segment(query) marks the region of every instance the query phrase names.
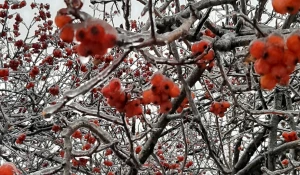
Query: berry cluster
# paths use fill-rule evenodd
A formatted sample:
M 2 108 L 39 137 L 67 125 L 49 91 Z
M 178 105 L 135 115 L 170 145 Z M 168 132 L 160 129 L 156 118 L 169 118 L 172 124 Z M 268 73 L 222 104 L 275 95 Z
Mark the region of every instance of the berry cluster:
M 22 133 L 23 134 L 20 134 L 16 141 L 17 144 L 22 144 L 26 137 L 26 134 Z
M 206 55 L 203 55 L 205 56 L 201 59 L 197 61 L 197 66 L 202 69 L 207 69 L 209 71 L 212 69 L 215 64 L 215 61 L 213 60 L 215 55 L 214 51 L 211 48 Z
M 298 137 L 296 131 L 293 131 L 289 132 L 283 132 L 282 135 L 285 141 L 285 142 L 289 142 L 293 141 L 298 140 Z
M 96 142 L 96 138 L 89 133 L 88 133 L 84 135 L 84 138 L 88 143 L 93 144 Z
M 78 45 L 77 49 L 77 53 L 82 56 L 86 56 L 90 55 L 95 56 L 96 54 L 101 55 L 107 54 L 106 53 L 108 48 L 113 48 L 116 43 L 116 30 L 107 23 L 105 21 L 99 20 L 89 20 L 86 27 L 83 27 L 77 28 L 75 36 L 77 41 L 82 42 Z
M 55 87 L 50 87 L 49 89 L 49 93 L 54 96 L 58 95 L 59 93 L 59 86 L 53 86 Z
M 72 161 L 72 165 L 76 167 L 79 166 L 86 166 L 86 165 L 88 161 L 88 159 L 83 158 L 79 158 L 79 160 L 77 160 L 73 158 Z
M 57 13 L 57 14 L 54 20 L 54 21 L 57 27 L 60 29 L 66 25 L 66 24 L 71 23 L 73 19 L 72 18 L 72 17 L 68 15 L 68 11 L 67 8 L 64 8 L 60 9 Z
M 210 107 L 209 111 L 220 117 L 224 117 L 224 114 L 230 106 L 230 103 L 227 101 L 224 101 L 220 102 L 213 102 Z
M 93 144 L 95 144 L 96 140 L 96 138 L 89 133 L 86 133 L 83 138 L 84 138 L 84 142 L 82 148 L 82 150 L 87 150 L 91 149 Z M 81 141 L 82 137 L 82 133 L 79 129 L 74 132 L 73 131 L 72 137 L 75 139 L 80 139 Z M 52 130 L 52 131 L 57 132 L 62 129 L 61 128 L 61 127 L 57 125 L 53 125 Z M 60 154 L 61 157 L 64 157 L 64 152 L 62 149 L 59 154 Z
M 141 104 L 139 99 L 135 99 L 135 100 L 128 101 L 125 106 L 125 110 L 124 112 L 126 113 L 126 117 L 129 117 L 130 118 L 136 115 L 141 115 L 142 113 L 142 109 Z
M 98 19 L 89 18 L 85 21 L 81 23 L 72 24 L 73 20 L 69 13 L 67 8 L 63 8 L 58 11 L 55 21 L 57 27 L 61 29 L 60 36 L 61 39 L 66 42 L 71 43 L 75 37 L 76 41 L 81 43 L 76 47 L 77 54 L 81 56 L 88 56 L 103 55 L 107 53 L 107 49 L 115 46 L 117 38 L 117 31 L 110 25 L 106 22 L 102 20 Z
M 35 82 L 30 82 L 26 85 L 26 89 L 28 89 L 33 88 L 35 84 L 33 83 Z
M 108 160 L 104 160 L 104 165 L 109 166 L 109 167 L 113 165 L 113 162 Z
M 55 124 L 53 125 L 51 130 L 56 133 L 61 130 L 61 127 L 58 125 Z
M 108 156 L 112 154 L 113 153 L 112 149 L 108 148 L 107 150 L 106 148 L 105 155 L 106 156 Z
M 177 163 L 168 163 L 168 162 L 164 160 L 159 162 L 161 163 L 161 164 L 164 168 L 169 169 L 179 169 L 180 167 L 181 166 Z
M 297 14 L 299 10 L 300 6 L 300 1 L 296 0 L 272 0 L 272 4 L 274 11 L 278 12 L 276 13 L 285 14 L 287 13 L 292 14 Z
M 186 164 L 187 169 L 188 168 L 193 165 L 193 161 L 188 161 Z
M 120 112 L 125 112 L 127 118 L 128 117 L 133 117 L 133 116 L 142 114 L 142 109 L 140 104 L 140 100 L 136 99 L 134 100 L 130 100 L 131 97 L 130 94 L 124 93 L 126 92 L 122 89 L 120 79 L 115 78 L 110 81 L 110 82 L 107 86 L 103 87 L 102 92 L 103 96 L 107 98 L 107 102 L 110 106 L 114 107 Z
M 0 77 L 4 79 L 7 79 L 9 75 L 9 69 L 7 68 L 4 68 L 0 69 Z
M 182 162 L 184 160 L 184 156 L 177 156 L 177 160 L 178 162 Z
M 30 70 L 29 74 L 32 79 L 35 79 L 36 75 L 38 75 L 40 72 L 39 68 L 36 66 L 35 66 Z
M 10 60 L 9 62 L 9 66 L 12 70 L 17 71 L 18 69 L 19 64 L 20 66 L 20 61 L 18 60 Z
M 100 173 L 100 171 L 101 173 L 100 168 L 96 167 L 94 167 L 92 171 L 94 173 Z
M 19 9 L 25 7 L 27 3 L 25 2 L 27 1 L 22 1 L 18 3 L 16 3 L 11 5 L 11 9 Z
M 106 96 L 107 100 L 107 101 L 110 106 L 115 107 L 118 111 L 122 111 L 124 108 L 127 98 L 127 94 L 121 88 L 121 83 L 119 79 L 115 78 L 111 80 L 107 86 L 103 87 L 101 91 L 105 98 Z
M 91 144 L 89 143 L 85 143 L 87 144 L 83 145 L 82 150 L 89 150 L 91 148 Z
M 206 69 L 211 70 L 215 64 L 214 59 L 213 61 L 215 54 L 214 52 L 211 48 L 204 57 L 197 61 L 197 66 L 203 69 Z M 201 40 L 201 41 L 194 43 L 191 47 L 192 54 L 194 55 L 198 54 L 202 54 L 209 46 L 210 48 L 210 42 L 209 42 L 205 40 Z
M 283 37 L 279 34 L 273 33 L 268 36 L 267 38 L 254 40 L 250 45 L 249 49 L 251 56 L 256 59 L 254 66 L 256 73 L 262 75 L 260 80 L 260 84 L 263 89 L 271 90 L 275 87 L 277 83 L 283 86 L 288 85 L 290 79 L 289 75 L 293 72 L 298 61 L 297 55 L 300 55 L 299 49 L 294 46 L 298 42 L 300 45 L 299 33 L 296 33 L 289 36 L 285 42 Z
M 160 73 L 157 73 L 152 76 L 151 81 L 150 81 L 152 85 L 151 89 L 149 89 L 143 92 L 143 101 L 142 99 L 143 104 L 148 104 L 152 103 L 156 105 L 160 105 L 160 109 L 159 112 L 162 113 L 167 113 L 172 108 L 172 104 L 170 100 L 171 97 L 175 97 L 179 96 L 180 92 L 180 90 L 178 86 L 170 79 L 166 77 Z
M 76 130 L 72 135 L 72 137 L 76 139 L 76 138 L 81 139 L 82 138 L 82 134 L 80 130 Z
M 0 166 L 0 171 L 1 175 L 18 175 L 22 173 L 17 169 L 13 163 L 9 162 L 8 164 L 8 162 L 3 164 Z
M 203 53 L 209 46 L 210 44 L 210 42 L 205 40 L 201 40 L 201 41 L 194 43 L 191 47 L 192 54 L 194 54 L 194 55 Z

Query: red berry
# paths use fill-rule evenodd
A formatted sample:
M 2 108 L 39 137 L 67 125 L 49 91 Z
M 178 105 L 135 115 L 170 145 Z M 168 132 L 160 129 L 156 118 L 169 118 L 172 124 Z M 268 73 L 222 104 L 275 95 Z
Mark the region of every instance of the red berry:
M 289 160 L 287 159 L 285 159 L 281 161 L 282 165 L 284 165 L 285 166 L 289 164 Z
M 142 147 L 141 146 L 137 146 L 135 150 L 136 154 L 139 154 L 142 149 Z
M 108 166 L 112 166 L 113 164 L 113 162 L 108 160 L 104 160 L 104 165 Z

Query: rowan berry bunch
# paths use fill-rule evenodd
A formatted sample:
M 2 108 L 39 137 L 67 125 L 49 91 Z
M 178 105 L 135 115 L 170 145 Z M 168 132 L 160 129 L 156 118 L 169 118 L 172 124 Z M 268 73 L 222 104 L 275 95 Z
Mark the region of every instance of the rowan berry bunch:
M 284 38 L 280 34 L 272 33 L 267 38 L 254 40 L 250 45 L 249 49 L 250 53 L 256 60 L 254 66 L 256 73 L 261 74 L 260 84 L 263 89 L 271 90 L 275 87 L 277 83 L 283 86 L 288 85 L 290 77 L 288 76 L 294 71 L 296 64 L 299 62 L 298 57 L 300 54 L 298 47 L 297 49 L 297 44 L 300 44 L 299 33 L 294 33 L 289 36 L 285 42 Z
M 50 87 L 49 89 L 49 93 L 54 96 L 58 95 L 59 93 L 59 86 L 55 85 L 57 86 Z
M 205 40 L 201 40 L 201 41 L 194 43 L 191 47 L 192 54 L 200 54 L 202 53 L 209 47 L 210 43 L 210 42 Z
M 26 89 L 29 89 L 34 87 L 35 86 L 34 82 L 30 82 L 26 85 Z
M 296 0 L 272 0 L 272 4 L 274 11 L 278 12 L 276 13 L 284 14 L 288 13 L 291 14 L 295 14 L 299 11 L 300 5 L 300 1 Z
M 20 66 L 20 61 L 18 60 L 10 60 L 9 62 L 9 66 L 12 70 L 17 71 L 18 69 L 19 64 Z
M 61 129 L 62 128 L 58 125 L 55 124 L 53 125 L 51 130 L 56 133 L 60 131 Z
M 89 160 L 90 159 L 80 158 L 78 159 L 80 160 L 76 160 L 74 157 L 72 160 L 72 164 L 74 167 L 81 166 L 86 166 L 86 165 Z
M 36 66 L 35 66 L 30 70 L 29 74 L 32 79 L 36 79 L 35 78 L 40 72 L 39 68 Z
M 0 169 L 1 175 L 17 175 L 21 174 L 20 170 L 17 169 L 14 164 L 9 162 L 10 163 L 5 163 L 0 166 Z
M 0 71 L 0 78 L 4 78 L 2 79 L 7 80 L 9 75 L 9 69 L 7 68 L 1 68 Z
M 210 107 L 209 111 L 220 117 L 224 117 L 225 114 L 224 114 L 230 106 L 230 103 L 227 101 L 223 101 L 221 102 L 213 102 Z
M 211 50 L 208 50 L 207 54 L 204 55 L 201 59 L 196 62 L 197 66 L 203 69 L 206 69 L 211 70 L 215 64 L 214 57 L 215 55 L 214 50 L 210 49 Z M 192 45 L 191 50 L 193 55 L 200 54 L 201 54 L 209 47 L 211 43 L 205 40 L 200 40 L 202 41 L 197 42 Z
M 123 110 L 126 103 L 127 98 L 125 93 L 123 89 L 121 89 L 121 83 L 119 79 L 115 78 L 111 80 L 108 85 L 102 88 L 102 91 L 101 91 L 105 98 L 106 96 L 107 100 L 107 101 L 110 106 L 115 107 L 118 111 L 122 111 Z
M 74 17 L 70 15 L 70 10 L 67 8 L 61 8 L 57 13 L 55 19 L 55 23 L 60 30 L 60 38 L 65 42 L 70 43 L 74 41 L 74 37 L 79 44 L 76 48 L 77 54 L 84 57 L 88 56 L 92 56 L 99 55 L 101 56 L 106 54 L 108 49 L 114 47 L 116 43 L 117 37 L 117 31 L 110 25 L 106 22 L 102 20 L 93 18 L 88 16 L 86 19 L 79 19 L 82 21 L 79 23 L 73 23 L 75 19 Z
M 289 142 L 293 141 L 298 140 L 297 132 L 296 131 L 293 131 L 289 132 L 283 132 L 282 135 L 285 141 L 285 142 Z
M 144 105 L 152 103 L 160 106 L 159 112 L 161 113 L 165 113 L 170 112 L 168 111 L 172 109 L 172 104 L 170 100 L 172 97 L 176 97 L 180 95 L 180 90 L 177 84 L 176 84 L 170 79 L 166 77 L 162 74 L 161 73 L 157 73 L 152 76 L 152 77 L 150 81 L 152 85 L 151 88 L 143 92 L 143 99 L 142 101 Z
M 107 86 L 103 87 L 102 92 L 103 96 L 107 98 L 107 102 L 110 106 L 114 107 L 120 112 L 125 112 L 127 118 L 128 117 L 133 117 L 133 116 L 142 114 L 142 110 L 140 100 L 138 99 L 130 100 L 131 96 L 131 95 L 127 93 L 122 89 L 120 79 L 115 78 L 110 81 L 110 82 Z
M 104 165 L 111 167 L 109 166 L 113 166 L 113 162 L 109 160 L 104 160 L 103 164 L 104 162 Z

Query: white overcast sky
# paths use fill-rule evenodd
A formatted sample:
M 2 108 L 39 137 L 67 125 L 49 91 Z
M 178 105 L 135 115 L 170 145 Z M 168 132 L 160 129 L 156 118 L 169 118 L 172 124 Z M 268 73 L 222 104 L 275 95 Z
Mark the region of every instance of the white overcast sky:
M 37 11 L 35 8 L 34 12 L 33 12 L 30 6 L 30 5 L 34 0 L 26 0 L 27 4 L 27 6 L 21 9 L 17 10 L 10 10 L 10 14 L 17 12 L 21 14 L 21 16 L 26 24 L 29 24 L 32 20 L 34 15 Z M 46 3 L 50 4 L 51 18 L 53 20 L 58 10 L 62 8 L 66 7 L 64 1 L 65 0 L 35 0 L 36 4 L 37 3 Z M 133 6 L 132 4 L 131 12 L 131 16 L 130 20 L 137 20 L 140 15 L 143 8 L 143 5 L 135 0 L 132 0 Z M 93 14 L 93 10 L 89 7 L 91 5 L 90 0 L 82 0 L 84 3 L 84 7 L 83 5 L 82 11 L 88 12 L 92 15 Z M 124 23 L 123 16 L 124 15 L 120 14 L 115 17 L 114 21 L 116 26 L 118 26 L 118 28 L 121 23 Z M 100 11 L 101 9 L 102 11 L 104 6 L 99 4 Z M 118 6 L 121 11 L 121 3 L 119 3 Z M 106 10 L 110 10 L 109 5 L 108 7 L 107 5 Z M 4 0 L 0 0 L 0 3 L 3 4 Z M 21 0 L 16 0 L 16 2 L 20 1 Z M 113 3 L 108 3 L 111 4 Z M 99 11 L 98 14 L 99 16 Z

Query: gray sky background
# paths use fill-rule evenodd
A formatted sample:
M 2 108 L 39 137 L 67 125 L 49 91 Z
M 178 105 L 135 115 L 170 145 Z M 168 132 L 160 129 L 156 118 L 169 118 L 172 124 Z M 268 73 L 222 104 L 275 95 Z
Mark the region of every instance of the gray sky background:
M 16 10 L 9 10 L 10 14 L 15 13 L 15 12 L 20 13 L 21 17 L 22 17 L 25 24 L 29 25 L 32 20 L 34 16 L 34 13 L 38 13 L 37 9 L 32 10 L 30 6 L 30 4 L 35 1 L 33 0 L 26 0 L 27 4 L 24 8 Z M 54 20 L 54 18 L 58 10 L 62 8 L 66 7 L 64 0 L 35 0 L 36 3 L 46 3 L 50 4 L 51 19 Z M 132 3 L 131 16 L 130 20 L 137 20 L 140 15 L 143 8 L 143 5 L 135 0 L 132 0 Z M 87 12 L 93 16 L 94 12 L 90 7 L 91 5 L 90 0 L 83 0 L 84 4 L 82 11 L 83 11 Z M 117 14 L 114 18 L 114 24 L 115 26 L 119 26 L 120 24 L 124 23 L 123 16 L 122 14 Z M 95 17 L 103 17 L 102 13 L 101 13 L 97 11 L 96 10 Z M 109 5 L 106 5 L 106 11 L 110 10 L 110 6 L 114 3 L 109 3 Z M 98 4 L 99 10 L 103 10 L 104 5 L 100 4 Z M 22 31 L 27 30 L 21 25 L 20 26 L 20 30 L 22 36 Z M 4 4 L 4 0 L 0 0 L 0 3 Z M 119 10 L 121 7 L 121 3 L 118 4 Z M 114 10 L 116 9 L 114 5 Z M 13 23 L 13 20 L 9 20 L 12 21 Z

